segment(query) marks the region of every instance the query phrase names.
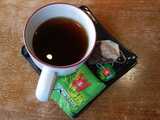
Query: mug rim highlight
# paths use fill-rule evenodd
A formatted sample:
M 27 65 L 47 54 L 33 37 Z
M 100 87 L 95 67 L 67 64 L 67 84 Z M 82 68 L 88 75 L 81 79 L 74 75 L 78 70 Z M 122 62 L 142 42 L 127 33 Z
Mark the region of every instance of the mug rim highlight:
M 66 3 L 51 3 L 44 5 L 35 10 L 30 16 L 29 18 L 28 18 L 23 31 L 23 38 L 24 44 L 26 48 L 26 49 L 30 55 L 31 55 L 39 62 L 49 67 L 60 68 L 68 68 L 76 66 L 86 61 L 89 57 L 93 50 L 95 46 L 95 43 L 94 44 L 93 49 L 92 47 L 91 51 L 85 58 L 83 57 L 78 61 L 72 64 L 63 66 L 52 65 L 45 62 L 39 59 L 34 52 L 35 51 L 30 50 L 27 46 L 26 41 L 28 40 L 24 39 L 27 37 L 25 37 L 26 35 L 26 31 L 25 33 L 28 24 L 30 20 L 31 20 L 33 15 L 37 13 L 37 12 L 43 8 L 47 7 L 51 5 L 56 5 L 61 4 L 61 5 L 65 4 L 63 5 L 68 5 L 80 10 L 81 11 L 87 15 L 93 24 L 94 27 L 95 28 L 95 26 L 91 18 L 82 10 L 78 7 L 72 4 Z M 96 43 L 96 29 L 95 29 L 94 29 L 95 33 L 95 41 Z

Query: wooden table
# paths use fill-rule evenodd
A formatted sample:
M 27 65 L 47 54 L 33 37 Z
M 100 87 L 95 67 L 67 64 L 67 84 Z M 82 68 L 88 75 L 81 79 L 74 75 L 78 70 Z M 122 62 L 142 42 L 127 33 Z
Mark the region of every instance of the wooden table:
M 43 5 L 53 2 L 66 2 L 78 5 L 87 5 L 107 29 L 115 36 L 127 47 L 136 53 L 139 57 L 138 65 L 127 73 L 127 74 L 115 83 L 101 95 L 76 119 L 79 120 L 156 120 L 160 119 L 160 66 L 159 68 L 160 59 L 160 0 L 1 0 L 0 3 L 0 72 L 0 120 L 65 120 L 69 119 L 59 107 L 54 102 L 42 103 L 38 102 L 35 97 L 35 91 L 38 75 L 24 59 L 20 53 L 20 49 L 23 44 L 22 40 L 23 36 L 22 32 L 26 21 L 33 11 Z

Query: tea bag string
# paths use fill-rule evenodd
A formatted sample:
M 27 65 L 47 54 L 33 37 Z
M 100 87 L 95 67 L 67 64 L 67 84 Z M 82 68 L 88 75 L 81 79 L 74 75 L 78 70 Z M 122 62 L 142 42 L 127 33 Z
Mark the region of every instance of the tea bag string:
M 127 59 L 122 50 L 120 50 L 120 56 L 119 58 L 114 61 L 117 63 L 122 64 L 126 63 Z M 122 57 L 122 61 L 119 61 L 119 60 L 121 56 Z

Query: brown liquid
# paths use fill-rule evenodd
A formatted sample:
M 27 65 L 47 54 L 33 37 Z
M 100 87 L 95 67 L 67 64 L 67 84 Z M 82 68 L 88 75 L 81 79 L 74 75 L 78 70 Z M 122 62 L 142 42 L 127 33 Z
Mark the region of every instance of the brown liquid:
M 34 34 L 33 41 L 33 48 L 35 53 L 38 58 L 45 62 L 53 65 L 60 66 L 70 65 L 79 61 L 85 54 L 88 47 L 88 37 L 83 27 L 78 23 L 77 22 L 70 19 L 62 18 L 53 18 L 55 19 L 51 19 L 41 24 L 38 28 Z

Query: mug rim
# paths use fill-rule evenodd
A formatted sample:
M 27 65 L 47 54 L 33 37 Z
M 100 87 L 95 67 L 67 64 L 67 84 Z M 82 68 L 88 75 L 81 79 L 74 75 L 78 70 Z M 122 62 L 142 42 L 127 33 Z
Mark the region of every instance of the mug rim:
M 78 7 L 72 4 L 68 3 L 59 3 L 55 2 L 57 3 L 51 3 L 44 5 L 40 7 L 35 10 L 34 11 L 29 17 L 27 20 L 27 23 L 26 21 L 25 26 L 23 32 L 23 38 L 24 44 L 26 48 L 26 49 L 30 55 L 31 55 L 39 62 L 49 67 L 60 68 L 67 68 L 76 66 L 86 61 L 88 59 L 91 54 L 95 46 L 96 40 L 96 31 L 95 26 L 91 18 L 82 10 Z M 72 64 L 60 66 L 50 64 L 46 62 L 45 62 L 38 58 L 34 52 L 35 51 L 33 51 L 29 49 L 28 48 L 26 42 L 25 35 L 26 37 L 26 31 L 25 33 L 28 24 L 31 19 L 32 19 L 33 15 L 34 15 L 40 10 L 43 8 L 47 7 L 51 5 L 60 5 L 58 4 L 64 5 L 62 4 L 67 5 L 68 5 L 80 10 L 81 11 L 87 15 L 93 24 L 95 31 L 94 29 L 95 33 L 95 42 L 93 48 L 92 48 L 90 53 L 84 58 L 84 56 L 78 61 Z

